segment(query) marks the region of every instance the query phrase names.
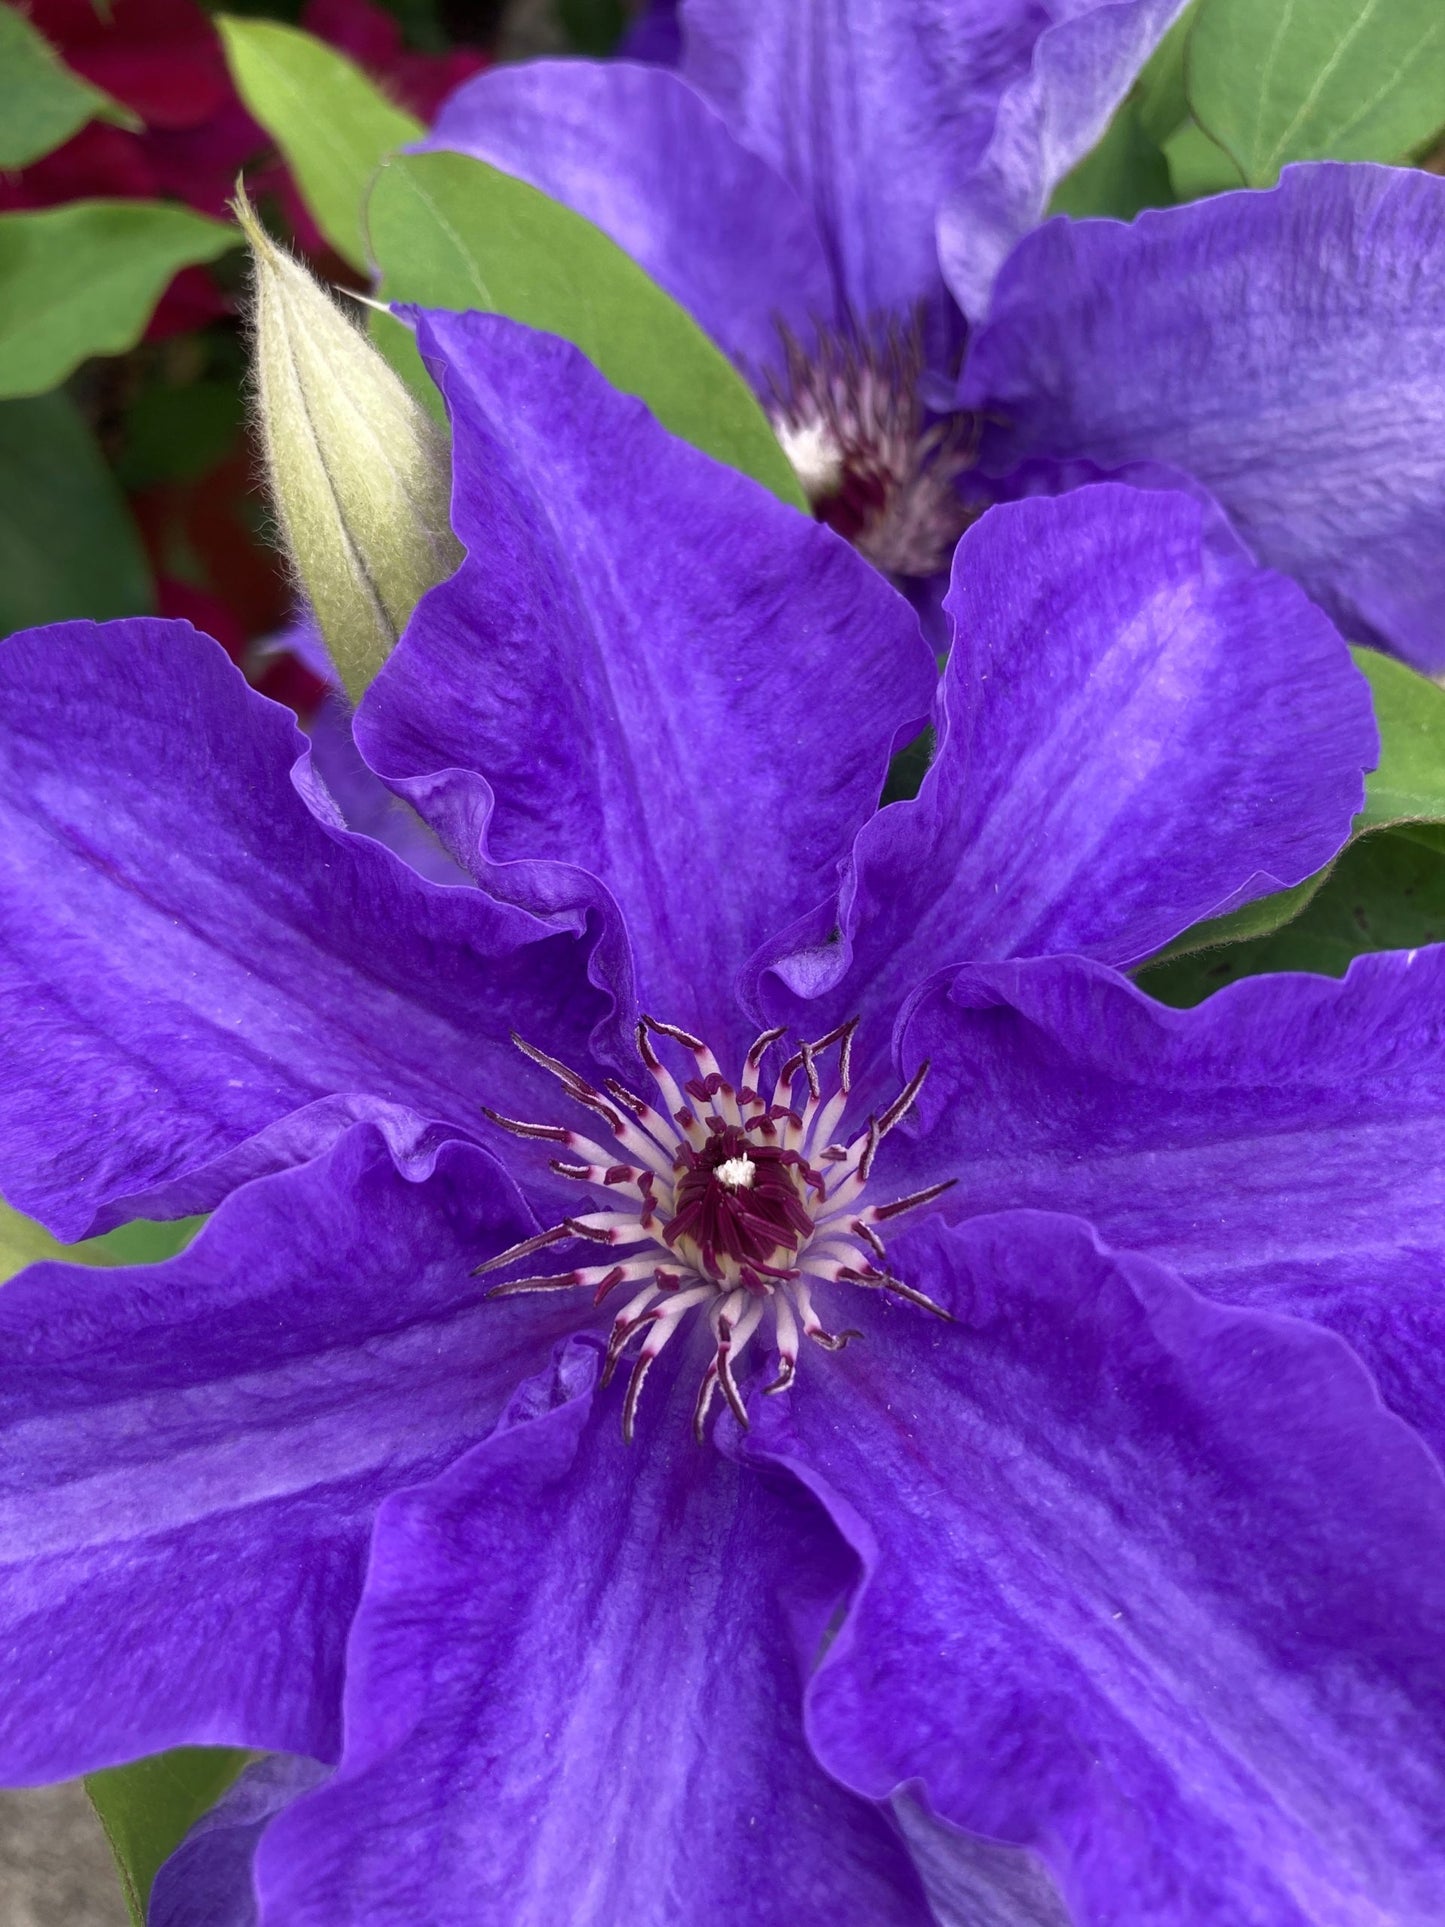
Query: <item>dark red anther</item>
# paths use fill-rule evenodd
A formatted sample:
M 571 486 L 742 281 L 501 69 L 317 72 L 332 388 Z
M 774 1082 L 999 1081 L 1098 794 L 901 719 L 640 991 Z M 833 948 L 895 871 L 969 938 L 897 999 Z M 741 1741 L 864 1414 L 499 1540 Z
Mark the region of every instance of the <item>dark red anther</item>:
M 583 1224 L 577 1219 L 564 1220 L 565 1229 L 577 1237 L 610 1245 L 613 1241 L 612 1232 L 607 1229 Z
M 707 1269 L 716 1273 L 721 1260 L 739 1266 L 765 1267 L 779 1249 L 794 1252 L 812 1230 L 812 1217 L 804 1204 L 793 1173 L 806 1171 L 797 1152 L 761 1142 L 737 1126 L 720 1126 L 701 1150 L 684 1146 L 675 1193 L 675 1211 L 662 1235 L 671 1249 L 685 1238 L 695 1247 Z M 729 1165 L 748 1167 L 747 1182 L 728 1182 L 717 1174 Z
M 637 1022 L 635 1033 L 639 1054 L 648 1070 L 655 1072 L 661 1067 L 661 1060 L 652 1046 L 648 1034 L 648 1020 L 644 1017 Z
M 546 1247 L 575 1235 L 570 1222 L 563 1222 L 529 1238 L 518 1242 L 474 1267 L 471 1275 L 478 1276 L 516 1261 Z
M 607 1078 L 605 1089 L 636 1116 L 641 1117 L 651 1108 L 646 1101 L 632 1092 L 616 1078 Z
M 683 1088 L 686 1094 L 699 1103 L 707 1101 L 720 1092 L 730 1090 L 721 1074 L 714 1072 L 705 1077 L 689 1079 Z
M 566 1143 L 574 1134 L 565 1127 L 531 1122 L 511 1118 L 487 1106 L 481 1106 L 483 1114 L 500 1127 L 517 1136 L 561 1143 Z
M 626 1274 L 623 1266 L 614 1266 L 604 1277 L 597 1287 L 593 1301 L 594 1305 L 600 1305 Z
M 645 1014 L 641 1020 L 641 1025 L 670 1038 L 692 1052 L 702 1052 L 706 1047 L 701 1040 L 679 1027 L 662 1022 Z
M 931 1067 L 926 1059 L 878 1120 L 878 1133 L 880 1137 L 887 1134 L 903 1117 L 911 1107 L 923 1086 Z
M 901 1215 L 926 1203 L 948 1191 L 958 1182 L 957 1178 L 949 1178 L 905 1197 L 880 1206 L 872 1207 L 874 1219 L 882 1221 Z

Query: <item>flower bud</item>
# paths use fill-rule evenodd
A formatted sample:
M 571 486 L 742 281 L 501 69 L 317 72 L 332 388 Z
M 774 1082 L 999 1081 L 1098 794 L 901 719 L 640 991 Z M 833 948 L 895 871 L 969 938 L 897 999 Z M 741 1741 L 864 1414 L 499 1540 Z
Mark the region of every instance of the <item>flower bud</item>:
M 256 391 L 272 496 L 289 557 L 348 693 L 356 701 L 379 671 L 421 595 L 455 569 L 463 552 L 449 525 L 450 462 L 446 436 L 362 332 L 303 267 L 265 233 L 240 188 L 234 208 L 251 248 L 254 267 L 253 350 Z

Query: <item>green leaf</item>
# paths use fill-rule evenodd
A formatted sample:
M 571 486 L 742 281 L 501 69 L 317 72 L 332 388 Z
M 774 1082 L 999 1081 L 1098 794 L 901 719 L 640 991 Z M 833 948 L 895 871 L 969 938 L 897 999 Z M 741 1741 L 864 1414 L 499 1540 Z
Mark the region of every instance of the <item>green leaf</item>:
M 22 628 L 69 618 L 103 619 L 148 612 L 153 606 L 153 587 L 145 554 L 119 487 L 78 409 L 66 394 L 59 392 L 33 398 L 0 402 L 0 637 Z
M 1370 649 L 1355 647 L 1351 653 L 1369 681 L 1381 738 L 1381 755 L 1378 769 L 1367 778 L 1367 800 L 1356 826 L 1360 829 L 1413 821 L 1445 821 L 1445 689 L 1393 659 Z
M 627 11 L 622 0 L 558 0 L 557 10 L 562 26 L 573 51 L 598 58 L 615 52 L 627 23 Z
M 1236 163 L 1195 121 L 1187 120 L 1163 141 L 1163 150 L 1174 193 L 1179 202 L 1201 199 L 1214 194 L 1238 189 L 1245 185 Z
M 525 184 L 475 159 L 446 152 L 399 157 L 382 168 L 369 203 L 369 225 L 386 299 L 445 309 L 494 311 L 572 340 L 617 388 L 642 398 L 665 428 L 762 482 L 783 500 L 804 508 L 802 491 L 755 397 L 735 368 L 683 310 L 595 225 Z
M 338 51 L 299 29 L 273 21 L 221 15 L 218 20 L 233 79 L 249 111 L 276 141 L 320 230 L 340 255 L 358 269 L 368 267 L 363 208 L 368 183 L 387 154 L 422 135 L 422 124 L 391 102 L 357 66 Z
M 1269 186 L 1287 162 L 1318 157 L 1395 162 L 1408 158 L 1445 123 L 1445 11 L 1439 0 L 1205 0 L 1188 39 L 1185 82 L 1193 114 L 1207 132 L 1234 157 L 1248 185 Z
M 205 1220 L 199 1217 L 166 1222 L 138 1220 L 97 1237 L 71 1245 L 62 1244 L 38 1224 L 0 1202 L 0 1281 L 6 1280 L 30 1264 L 47 1258 L 104 1267 L 158 1263 L 176 1254 L 189 1243 Z
M 145 1914 L 155 1873 L 197 1820 L 219 1800 L 255 1755 L 235 1748 L 186 1747 L 87 1775 L 84 1785 L 108 1838 L 117 1866 L 134 1927 L 145 1927 Z
M 131 1266 L 159 1263 L 175 1255 L 186 1248 L 206 1221 L 201 1215 L 170 1221 L 136 1220 L 74 1246 L 61 1247 L 64 1255 L 76 1261 L 103 1266 Z
M 1413 826 L 1408 831 L 1380 830 L 1351 842 L 1300 914 L 1268 936 L 1147 966 L 1136 975 L 1141 987 L 1163 1002 L 1182 1007 L 1194 1005 L 1223 986 L 1242 977 L 1294 969 L 1341 976 L 1354 956 L 1370 951 L 1413 947 L 1445 939 L 1445 842 Z
M 0 397 L 37 395 L 55 387 L 87 356 L 125 352 L 139 339 L 163 290 L 181 266 L 213 260 L 240 240 L 232 227 L 170 204 L 122 200 L 74 202 L 46 210 L 0 215 Z
M 423 362 L 412 330 L 388 311 L 372 307 L 367 316 L 368 332 L 374 345 L 433 417 L 445 426 L 447 422 L 445 403 Z
M 0 170 L 21 169 L 60 146 L 91 119 L 100 118 L 130 129 L 138 129 L 142 123 L 130 110 L 64 66 L 56 52 L 25 15 L 11 5 L 0 5 Z
M 1415 842 L 1435 852 L 1445 854 L 1445 823 L 1419 822 L 1405 822 L 1394 827 L 1392 834 L 1404 840 Z
M 40 1226 L 0 1202 L 0 1281 L 6 1281 L 34 1262 L 63 1255 L 63 1248 Z
M 1316 894 L 1329 876 L 1331 866 L 1327 866 L 1297 885 L 1255 900 L 1224 916 L 1204 920 L 1190 928 L 1154 957 L 1145 968 L 1154 969 L 1178 958 L 1248 941 L 1274 932 L 1294 919 Z
M 1162 149 L 1144 130 L 1142 101 L 1137 94 L 1130 94 L 1116 112 L 1099 144 L 1055 187 L 1047 212 L 1079 218 L 1105 216 L 1128 221 L 1144 208 L 1171 205 L 1175 199 L 1169 169 Z
M 1177 197 L 1163 145 L 1189 116 L 1183 77 L 1184 41 L 1201 0 L 1193 0 L 1164 36 L 1116 112 L 1100 142 L 1056 188 L 1048 211 L 1080 217 L 1100 215 L 1129 220 L 1145 207 L 1172 205 Z
M 1160 145 L 1189 118 L 1184 72 L 1185 46 L 1202 1 L 1192 0 L 1165 34 L 1138 77 L 1134 87 L 1140 102 L 1142 128 L 1147 137 Z
M 159 483 L 195 482 L 210 472 L 238 444 L 245 420 L 244 400 L 238 382 L 215 379 L 200 379 L 173 386 L 160 381 L 144 388 L 126 414 L 124 448 L 116 464 L 119 477 L 127 490 L 143 489 Z

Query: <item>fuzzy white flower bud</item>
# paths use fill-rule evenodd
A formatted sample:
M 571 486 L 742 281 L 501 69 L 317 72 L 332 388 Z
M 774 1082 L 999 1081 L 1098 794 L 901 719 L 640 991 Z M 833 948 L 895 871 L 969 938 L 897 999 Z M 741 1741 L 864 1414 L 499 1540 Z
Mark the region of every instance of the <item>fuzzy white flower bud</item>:
M 254 267 L 253 350 L 256 391 L 272 496 L 289 557 L 350 697 L 357 700 L 378 672 L 423 593 L 454 570 L 463 552 L 449 525 L 450 463 L 446 436 L 340 306 L 289 253 L 271 241 L 239 188 L 234 208 L 251 248 Z

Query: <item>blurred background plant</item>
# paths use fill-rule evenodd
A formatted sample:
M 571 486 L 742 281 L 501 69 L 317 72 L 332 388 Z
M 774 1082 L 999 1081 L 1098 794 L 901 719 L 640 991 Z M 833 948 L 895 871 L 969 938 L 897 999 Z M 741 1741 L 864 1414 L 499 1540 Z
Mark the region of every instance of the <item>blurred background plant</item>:
M 327 235 L 331 181 L 298 182 L 270 129 L 251 112 L 272 50 L 314 57 L 322 101 L 305 104 L 323 138 L 327 113 L 367 124 L 375 152 L 359 158 L 366 169 L 430 118 L 444 96 L 498 54 L 566 47 L 570 15 L 577 47 L 604 48 L 624 24 L 618 6 L 578 0 L 562 11 L 495 0 L 236 0 L 222 13 L 190 0 L 0 0 L 0 633 L 56 619 L 153 613 L 190 619 L 216 637 L 264 691 L 305 713 L 323 693 L 313 672 L 291 655 L 258 648 L 289 616 L 291 592 L 269 532 L 245 402 L 244 255 L 225 205 L 242 170 L 272 233 L 290 241 L 326 281 L 358 291 L 368 283 L 364 253 Z

